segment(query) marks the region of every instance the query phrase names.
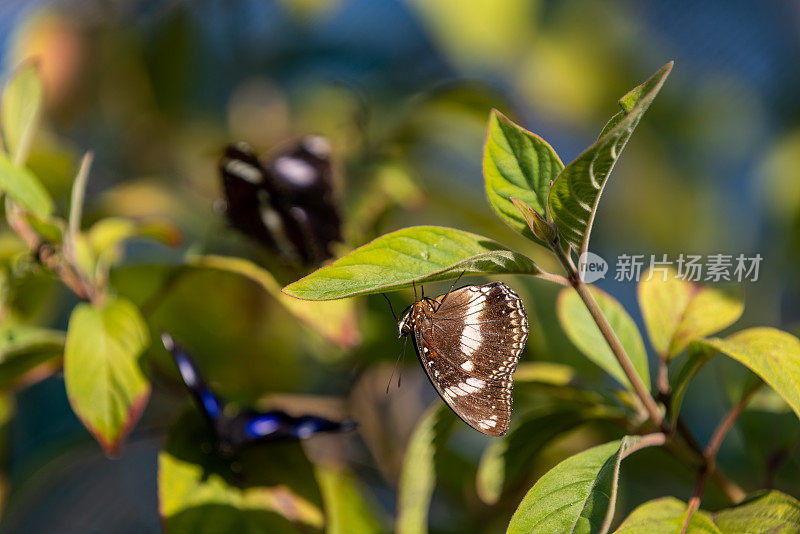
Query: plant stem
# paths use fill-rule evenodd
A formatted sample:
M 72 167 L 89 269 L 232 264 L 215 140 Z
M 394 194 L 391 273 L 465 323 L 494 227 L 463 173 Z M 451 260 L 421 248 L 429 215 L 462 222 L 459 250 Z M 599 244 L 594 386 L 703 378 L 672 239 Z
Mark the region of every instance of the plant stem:
M 738 417 L 744 410 L 756 392 L 763 386 L 764 382 L 760 381 L 745 393 L 737 404 L 733 406 L 728 413 L 719 424 L 717 428 L 714 432 L 704 452 L 704 455 L 712 472 L 715 468 L 716 456 L 721 445 L 725 437 Z
M 659 429 L 669 434 L 669 429 L 655 401 L 636 371 L 631 361 L 587 286 L 580 278 L 572 260 L 563 251 L 557 242 L 552 248 L 567 271 L 570 283 L 577 292 L 597 325 L 616 358 L 631 385 L 647 411 L 650 418 Z
M 730 482 L 718 473 L 716 466 L 716 456 L 725 437 L 738 417 L 744 410 L 754 395 L 763 385 L 763 381 L 759 381 L 756 385 L 749 389 L 731 409 L 721 421 L 717 427 L 703 452 L 704 464 L 698 469 L 698 475 L 693 495 L 688 504 L 687 514 L 681 534 L 686 533 L 690 521 L 693 514 L 699 507 L 705 483 L 707 477 L 717 475 L 714 479 L 718 482 L 723 481 L 730 490 Z M 736 503 L 741 501 L 746 494 L 739 488 L 732 500 Z
M 674 440 L 672 430 L 661 413 L 655 400 L 639 377 L 625 351 L 587 286 L 580 278 L 573 261 L 562 249 L 556 240 L 551 247 L 568 274 L 568 282 L 575 288 L 612 351 L 650 418 L 666 436 L 665 448 L 679 460 L 698 470 L 698 478 L 702 476 L 701 492 L 704 486 L 706 477 L 711 478 L 731 502 L 735 504 L 741 501 L 745 495 L 744 490 L 717 469 L 715 463 L 709 466 L 706 453 L 699 444 L 681 418 L 677 419 L 676 430 L 684 440 Z M 657 387 L 669 396 L 666 362 L 660 359 L 662 363 Z M 744 404 L 735 415 L 729 414 L 730 420 L 726 427 L 720 426 L 715 434 L 719 433 L 718 442 L 722 440 L 738 414 L 744 409 Z M 748 402 L 752 392 L 742 401 Z
M 41 238 L 25 219 L 20 208 L 14 202 L 6 202 L 7 221 L 11 227 L 27 245 L 29 249 L 37 255 L 42 264 L 59 277 L 66 286 L 81 300 L 90 301 L 94 296 L 93 288 L 88 284 L 74 267 L 61 256 L 57 254 L 53 248 L 46 243 Z

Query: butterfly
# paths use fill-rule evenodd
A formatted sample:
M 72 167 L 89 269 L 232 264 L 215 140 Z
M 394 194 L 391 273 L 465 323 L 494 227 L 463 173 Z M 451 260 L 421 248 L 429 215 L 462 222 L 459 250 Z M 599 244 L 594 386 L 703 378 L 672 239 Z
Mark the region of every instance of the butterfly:
M 504 283 L 494 282 L 481 286 L 471 285 L 460 288 L 435 298 L 424 297 L 413 303 L 397 324 L 400 337 L 411 335 L 417 355 L 429 379 L 441 397 L 462 420 L 480 432 L 494 436 L 501 436 L 508 430 L 512 405 L 512 376 L 529 334 L 527 317 L 520 297 Z
M 181 345 L 174 341 L 171 335 L 165 332 L 162 335 L 162 341 L 166 349 L 172 354 L 183 381 L 191 394 L 215 436 L 219 450 L 224 454 L 231 455 L 248 446 L 259 443 L 288 439 L 305 439 L 321 432 L 346 432 L 354 429 L 356 425 L 353 421 L 335 421 L 314 415 L 292 416 L 280 410 L 262 412 L 252 409 L 244 409 L 232 417 L 226 414 L 225 404 L 207 385 L 190 356 Z
M 271 250 L 277 252 L 292 262 L 312 265 L 332 257 L 331 244 L 342 240 L 341 220 L 334 193 L 330 146 L 326 138 L 318 136 L 307 136 L 280 150 L 267 160 L 262 161 L 250 146 L 242 142 L 226 146 L 219 168 L 226 200 L 226 215 L 233 226 Z

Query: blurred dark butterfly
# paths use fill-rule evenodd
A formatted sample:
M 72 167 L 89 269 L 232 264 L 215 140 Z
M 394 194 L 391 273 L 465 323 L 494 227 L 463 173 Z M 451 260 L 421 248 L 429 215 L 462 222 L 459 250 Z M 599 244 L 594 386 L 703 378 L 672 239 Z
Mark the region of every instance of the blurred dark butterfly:
M 291 261 L 312 265 L 332 257 L 331 244 L 342 240 L 341 220 L 334 192 L 329 142 L 321 136 L 308 136 L 283 148 L 263 162 L 248 145 L 242 142 L 227 146 L 219 165 L 227 204 L 226 213 L 233 226 Z
M 433 299 L 424 297 L 410 306 L 410 310 L 399 321 L 398 328 L 400 337 L 411 334 L 418 357 L 428 377 L 441 397 L 460 418 L 481 433 L 499 437 L 508 430 L 512 405 L 512 376 L 529 333 L 527 317 L 521 299 L 504 283 L 494 282 L 483 286 L 465 286 Z
M 161 334 L 163 344 L 172 355 L 184 382 L 215 435 L 219 450 L 225 454 L 232 454 L 246 447 L 254 444 L 285 439 L 305 439 L 321 432 L 346 432 L 355 428 L 356 424 L 350 421 L 334 421 L 321 417 L 310 415 L 295 417 L 279 410 L 264 412 L 248 409 L 242 410 L 233 417 L 226 414 L 224 402 L 208 387 L 190 356 L 167 332 Z

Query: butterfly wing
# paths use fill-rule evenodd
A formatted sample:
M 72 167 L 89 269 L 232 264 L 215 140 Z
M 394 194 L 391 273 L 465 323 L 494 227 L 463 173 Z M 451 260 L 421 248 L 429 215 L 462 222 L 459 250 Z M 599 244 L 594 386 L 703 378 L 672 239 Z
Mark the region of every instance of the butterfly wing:
M 163 332 L 162 341 L 165 347 L 171 354 L 177 366 L 183 381 L 204 416 L 216 431 L 220 421 L 223 417 L 223 406 L 221 401 L 208 387 L 192 359 L 180 344 L 174 341 L 170 334 Z
M 317 263 L 332 256 L 330 246 L 335 241 L 341 241 L 341 222 L 333 189 L 333 175 L 327 140 L 316 136 L 309 136 L 276 152 L 268 162 L 262 164 L 252 150 L 244 142 L 228 146 L 219 165 L 228 205 L 227 215 L 235 227 L 291 260 L 309 264 Z
M 229 449 L 237 450 L 258 443 L 288 439 L 306 439 L 320 432 L 346 432 L 355 428 L 355 424 L 350 421 L 335 421 L 314 415 L 292 416 L 280 410 L 261 412 L 253 410 L 246 410 L 237 415 L 231 422 L 226 432 Z
M 512 405 L 512 376 L 527 339 L 528 331 L 527 319 L 521 300 L 509 287 L 502 283 L 496 282 L 482 286 L 467 286 L 440 297 L 429 304 L 429 311 L 415 324 L 414 333 L 418 355 L 426 372 L 439 393 L 456 414 L 476 430 L 494 436 L 503 435 L 508 429 Z
M 333 242 L 342 241 L 341 220 L 335 196 L 332 164 L 330 157 L 330 148 L 328 140 L 319 136 L 306 136 L 301 141 L 274 155 L 269 164 L 269 169 L 276 182 L 276 186 L 281 192 L 282 200 L 288 208 L 287 212 L 300 238 L 294 244 L 308 263 L 316 263 L 332 256 L 331 246 Z
M 247 144 L 243 143 L 226 146 L 224 154 L 219 163 L 221 177 L 227 204 L 226 215 L 233 226 L 247 235 L 258 241 L 267 248 L 278 251 L 278 245 L 269 228 L 265 225 L 262 215 L 262 204 L 268 200 L 270 186 L 268 177 L 257 156 Z

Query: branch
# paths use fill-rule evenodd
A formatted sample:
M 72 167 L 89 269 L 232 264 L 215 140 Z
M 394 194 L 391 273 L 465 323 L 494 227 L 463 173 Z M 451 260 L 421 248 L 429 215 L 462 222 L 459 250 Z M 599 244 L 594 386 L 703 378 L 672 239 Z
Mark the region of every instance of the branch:
M 715 469 L 716 457 L 723 440 L 732 427 L 737 418 L 744 410 L 757 391 L 763 386 L 764 382 L 760 381 L 752 387 L 744 394 L 740 400 L 728 413 L 719 424 L 717 428 L 714 432 L 705 450 L 704 455 L 712 471 Z
M 637 395 L 647 411 L 650 418 L 659 429 L 669 434 L 669 429 L 654 399 L 640 378 L 627 354 L 585 283 L 581 280 L 571 259 L 563 252 L 557 240 L 551 248 L 555 253 L 568 273 L 569 282 L 573 286 L 584 303 L 608 344 Z
M 54 250 L 49 244 L 45 242 L 26 220 L 21 208 L 12 202 L 7 202 L 7 219 L 11 227 L 27 245 L 30 251 L 36 254 L 41 263 L 60 278 L 65 285 L 79 298 L 86 301 L 92 300 L 93 292 L 91 285 L 86 282 L 76 269 Z
M 699 507 L 706 479 L 710 475 L 717 474 L 716 480 L 731 483 L 716 471 L 716 457 L 723 441 L 738 417 L 744 410 L 757 391 L 763 386 L 764 382 L 760 381 L 744 394 L 738 403 L 734 405 L 718 425 L 703 453 L 704 463 L 698 470 L 698 475 L 693 495 L 687 506 L 687 515 L 682 528 L 681 534 L 685 533 L 693 514 Z M 741 501 L 744 497 L 744 492 L 739 488 L 740 494 L 735 496 L 734 502 Z

